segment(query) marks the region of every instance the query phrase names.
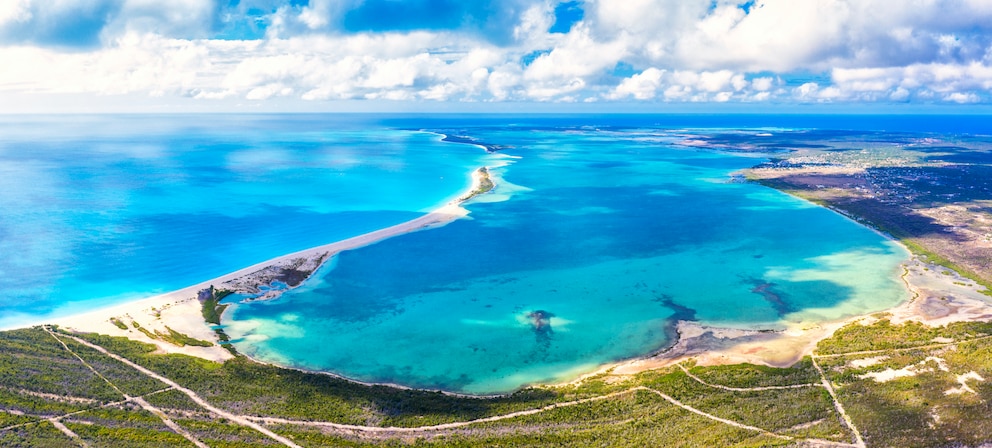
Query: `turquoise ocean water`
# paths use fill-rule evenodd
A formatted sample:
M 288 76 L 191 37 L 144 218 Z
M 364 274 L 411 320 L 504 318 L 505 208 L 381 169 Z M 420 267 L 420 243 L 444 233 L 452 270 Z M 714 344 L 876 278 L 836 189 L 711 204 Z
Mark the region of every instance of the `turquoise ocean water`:
M 908 298 L 898 276 L 907 252 L 881 236 L 834 213 L 761 186 L 733 181 L 732 172 L 759 163 L 772 154 L 718 151 L 675 145 L 689 134 L 721 132 L 748 142 L 763 134 L 870 123 L 742 117 L 441 117 L 290 115 L 186 117 L 42 117 L 7 119 L 0 124 L 4 216 L 0 217 L 0 325 L 10 327 L 183 287 L 283 254 L 349 237 L 411 219 L 463 193 L 473 169 L 489 165 L 497 178 L 498 190 L 466 204 L 471 216 L 441 228 L 407 234 L 341 254 L 304 285 L 274 301 L 239 304 L 225 316 L 225 327 L 239 350 L 266 361 L 341 374 L 354 379 L 474 393 L 506 392 L 530 383 L 565 380 L 607 362 L 648 354 L 670 344 L 673 318 L 694 319 L 706 324 L 746 328 L 781 328 L 789 322 L 826 320 L 883 309 Z M 505 148 L 492 155 L 473 145 L 442 142 L 438 133 L 467 136 Z M 874 126 L 891 126 L 890 118 L 877 118 Z
M 481 164 L 486 154 L 471 146 L 442 143 L 436 134 L 370 128 L 366 120 L 343 117 L 283 115 L 279 116 L 208 115 L 204 116 L 46 116 L 0 119 L 0 297 L 0 329 L 16 326 L 182 288 L 277 256 L 361 234 L 412 219 L 456 197 L 470 184 L 470 168 Z

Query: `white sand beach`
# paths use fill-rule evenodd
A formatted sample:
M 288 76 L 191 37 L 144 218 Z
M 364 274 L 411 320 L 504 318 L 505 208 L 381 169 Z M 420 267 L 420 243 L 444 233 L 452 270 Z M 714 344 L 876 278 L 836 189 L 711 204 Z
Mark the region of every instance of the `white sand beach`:
M 904 281 L 914 298 L 894 308 L 867 316 L 857 316 L 830 322 L 813 322 L 792 324 L 783 331 L 763 331 L 717 328 L 684 321 L 677 324 L 679 339 L 673 347 L 658 354 L 607 365 L 583 377 L 609 371 L 618 375 L 631 374 L 672 365 L 692 357 L 698 365 L 749 363 L 785 368 L 813 352 L 818 342 L 831 336 L 837 329 L 852 323 L 869 324 L 886 317 L 896 323 L 914 320 L 934 327 L 960 321 L 989 320 L 992 316 L 992 299 L 981 292 L 984 288 L 953 272 L 914 257 L 904 264 Z M 455 200 L 417 219 L 355 237 L 279 257 L 179 290 L 146 299 L 59 319 L 52 322 L 70 330 L 128 337 L 134 340 L 155 344 L 162 353 L 180 353 L 217 361 L 229 360 L 233 355 L 217 344 L 217 335 L 204 320 L 198 292 L 211 287 L 257 293 L 257 300 L 269 300 L 277 297 L 286 290 L 259 290 L 259 286 L 271 284 L 283 269 L 292 269 L 310 274 L 337 253 L 375 243 L 397 235 L 442 226 L 469 214 L 460 204 L 477 196 L 484 177 L 490 180 L 488 171 L 478 170 L 472 173 L 472 184 L 468 191 Z M 135 323 L 150 333 L 168 334 L 170 329 L 193 338 L 214 342 L 212 347 L 182 346 L 155 338 L 136 328 Z
M 903 278 L 907 287 L 913 294 L 913 298 L 891 309 L 865 316 L 859 316 L 828 322 L 794 324 L 782 331 L 769 332 L 707 327 L 694 322 L 679 322 L 678 329 L 681 339 L 670 349 L 654 356 L 626 361 L 601 369 L 618 374 L 631 374 L 671 365 L 692 358 L 700 365 L 719 365 L 747 363 L 779 367 L 788 367 L 813 352 L 820 341 L 829 337 L 838 329 L 852 323 L 868 325 L 886 318 L 895 324 L 912 321 L 935 327 L 955 322 L 992 320 L 992 298 L 982 293 L 985 288 L 946 268 L 925 262 L 918 257 L 914 257 L 903 265 L 905 272 Z
M 312 272 L 337 253 L 369 245 L 398 235 L 441 226 L 468 215 L 469 211 L 460 205 L 478 194 L 484 177 L 488 178 L 487 172 L 481 169 L 472 172 L 472 183 L 468 190 L 457 199 L 421 217 L 396 225 L 347 239 L 289 254 L 247 267 L 231 273 L 178 290 L 148 298 L 66 317 L 53 319 L 50 323 L 75 331 L 127 337 L 137 341 L 155 344 L 162 353 L 179 353 L 217 361 L 229 359 L 234 356 L 219 345 L 216 333 L 203 319 L 202 305 L 197 296 L 199 292 L 212 286 L 216 288 L 247 289 L 269 284 L 271 272 L 283 267 L 298 268 L 302 271 Z M 151 334 L 170 334 L 169 329 L 193 338 L 216 343 L 211 347 L 181 346 L 153 337 L 136 328 L 135 323 Z M 273 299 L 286 290 L 264 293 L 260 299 Z

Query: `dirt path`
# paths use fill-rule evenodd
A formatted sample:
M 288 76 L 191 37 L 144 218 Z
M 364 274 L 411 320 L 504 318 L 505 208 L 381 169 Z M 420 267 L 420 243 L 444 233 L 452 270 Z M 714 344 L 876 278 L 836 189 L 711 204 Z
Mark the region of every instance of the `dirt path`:
M 699 383 L 710 387 L 729 391 L 740 392 L 766 391 L 777 390 L 784 390 L 814 387 L 820 387 L 823 385 L 815 383 L 794 385 L 782 386 L 768 386 L 745 388 L 741 388 L 712 384 L 705 381 L 691 373 L 682 363 L 676 365 L 688 376 Z
M 210 448 L 198 439 L 191 433 L 182 428 L 168 417 L 163 411 L 147 402 L 143 397 L 134 397 L 133 401 L 139 404 L 145 410 L 159 417 L 165 425 L 191 442 L 199 448 Z
M 814 366 L 821 376 L 822 383 L 830 395 L 837 411 L 841 416 L 845 424 L 855 436 L 857 447 L 864 448 L 866 445 L 860 432 L 844 409 L 836 393 L 817 360 L 822 359 L 855 356 L 888 354 L 920 350 L 928 350 L 942 348 L 962 344 L 992 339 L 992 335 L 946 343 L 931 344 L 913 347 L 873 350 L 860 351 L 823 355 L 819 355 L 815 353 L 811 354 L 811 359 Z
M 992 336 L 986 336 L 975 338 L 946 343 L 931 344 L 927 345 L 903 348 L 884 349 L 852 352 L 832 354 L 822 355 L 813 355 L 813 357 L 820 359 L 853 356 L 880 354 L 887 354 L 896 353 L 919 350 L 927 350 L 946 347 L 992 339 Z
M 161 410 L 147 402 L 143 397 L 139 396 L 133 397 L 123 392 L 113 383 L 97 371 L 88 363 L 72 350 L 53 332 L 47 326 L 43 326 L 44 330 L 55 339 L 71 354 L 79 360 L 96 375 L 102 379 L 124 397 L 126 401 L 131 401 L 137 403 L 145 410 L 159 417 L 165 425 L 178 434 L 182 436 L 199 448 L 210 448 L 199 440 L 192 434 L 179 426 L 166 415 Z M 59 421 L 62 418 L 49 420 L 67 435 L 73 433 Z M 77 440 L 79 435 L 74 435 Z
M 31 396 L 48 400 L 57 401 L 65 403 L 91 405 L 95 405 L 99 404 L 99 400 L 88 398 L 54 394 L 31 391 L 26 389 L 22 389 L 0 388 L 16 394 Z
M 95 375 L 100 378 L 127 400 L 132 398 L 118 388 L 114 383 L 110 381 L 99 372 L 93 368 L 90 364 L 72 350 L 57 336 L 52 332 L 48 326 L 41 327 L 52 337 L 61 344 L 66 351 L 76 358 Z
M 643 388 L 634 388 L 601 396 L 566 402 L 552 404 L 544 407 L 466 421 L 441 424 L 429 426 L 413 427 L 382 427 L 344 424 L 328 422 L 292 420 L 272 417 L 246 417 L 246 418 L 268 424 L 284 424 L 328 428 L 351 433 L 357 432 L 378 433 L 409 433 L 430 432 L 455 429 L 474 424 L 492 422 L 540 413 L 555 409 L 610 399 L 615 397 L 632 393 Z
M 693 413 L 715 421 L 739 428 L 762 433 L 764 435 L 777 438 L 784 440 L 794 440 L 793 437 L 778 434 L 756 427 L 721 418 L 684 404 L 670 396 L 654 389 L 641 386 L 638 389 L 646 390 L 659 396 L 674 405 Z
M 29 416 L 38 418 L 41 420 L 17 424 L 1 428 L 0 427 L 0 432 L 40 423 L 40 421 L 58 420 L 60 421 L 73 416 L 83 414 L 91 411 L 92 409 L 119 406 L 132 401 L 135 397 L 132 398 L 113 402 L 106 403 L 94 408 L 87 409 L 76 411 L 61 415 L 52 417 L 48 417 L 37 415 L 32 415 L 24 414 Z M 140 397 L 141 398 L 174 389 L 171 387 L 166 388 L 146 394 Z
M 53 418 L 48 420 L 54 427 L 77 443 L 82 447 L 89 448 L 89 445 L 77 434 L 63 424 L 62 422 L 55 418 Z
M 339 431 L 353 433 L 357 432 L 376 433 L 415 433 L 440 431 L 459 428 L 478 423 L 492 422 L 540 413 L 555 409 L 604 400 L 640 391 L 645 391 L 659 396 L 674 405 L 693 413 L 718 422 L 742 429 L 759 432 L 765 435 L 785 440 L 796 440 L 792 437 L 778 434 L 759 428 L 715 416 L 685 404 L 668 395 L 654 389 L 643 386 L 638 386 L 630 389 L 596 397 L 549 405 L 545 407 L 467 421 L 419 427 L 379 427 L 341 424 L 329 422 L 302 421 L 268 417 L 247 417 L 251 419 L 269 424 L 284 424 L 335 429 Z
M 237 415 L 216 407 L 212 405 L 200 397 L 193 391 L 184 387 L 173 381 L 135 363 L 118 355 L 114 354 L 99 346 L 79 338 L 67 335 L 61 335 L 63 336 L 98 351 L 107 356 L 122 362 L 146 375 L 170 386 L 183 393 L 203 408 L 221 417 L 241 425 L 249 427 L 289 447 L 296 448 L 302 448 L 287 438 L 283 437 L 260 425 L 242 416 Z
M 835 408 L 855 437 L 857 447 L 861 448 L 865 448 L 866 445 L 860 432 L 856 427 L 851 419 L 844 409 L 838 398 L 836 393 L 824 372 L 817 362 L 817 355 L 811 355 L 811 359 L 814 366 L 821 376 L 822 383 L 833 400 Z
M 671 404 L 689 412 L 720 423 L 782 440 L 815 442 L 820 445 L 865 447 L 864 442 L 840 403 L 819 365 L 814 361 L 814 365 L 821 374 L 822 384 L 808 384 L 785 386 L 771 386 L 751 388 L 739 388 L 710 384 L 690 373 L 682 364 L 678 366 L 692 379 L 708 386 L 725 390 L 746 392 L 751 391 L 791 389 L 824 386 L 830 394 L 839 413 L 857 439 L 857 445 L 812 439 L 799 439 L 713 415 L 684 403 L 660 391 L 644 386 L 639 386 L 605 395 L 549 405 L 543 407 L 465 421 L 418 427 L 387 427 L 356 425 L 317 421 L 306 421 L 269 417 L 246 416 L 234 414 L 213 406 L 194 392 L 161 375 L 118 355 L 114 354 L 99 346 L 74 336 L 62 334 L 58 336 L 45 328 L 71 352 L 59 336 L 71 339 L 125 364 L 183 393 L 207 411 L 238 424 L 252 428 L 289 447 L 300 447 L 291 441 L 267 429 L 262 425 L 292 425 L 335 430 L 340 434 L 354 435 L 358 434 L 379 435 L 425 433 L 457 429 L 475 424 L 500 421 L 545 412 L 556 409 L 611 399 L 641 391 L 657 395 Z M 161 410 L 156 408 L 153 412 L 178 433 L 186 432 L 173 423 Z M 143 406 L 148 403 L 144 399 L 127 397 Z M 206 446 L 196 441 L 198 447 Z M 81 362 L 86 362 L 73 353 Z

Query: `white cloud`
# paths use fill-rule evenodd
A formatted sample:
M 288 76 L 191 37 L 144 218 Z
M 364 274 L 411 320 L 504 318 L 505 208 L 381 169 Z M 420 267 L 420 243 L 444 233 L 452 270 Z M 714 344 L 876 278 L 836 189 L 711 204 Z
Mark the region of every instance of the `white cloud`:
M 843 96 L 857 97 L 867 92 L 872 92 L 896 101 L 905 101 L 913 96 L 913 92 L 917 92 L 916 96 L 925 97 L 930 95 L 924 92 L 933 92 L 945 94 L 944 98 L 949 101 L 964 103 L 979 102 L 980 98 L 975 92 L 992 92 L 992 67 L 978 62 L 966 64 L 915 64 L 903 67 L 848 69 L 837 69 L 832 71 L 831 79 Z
M 660 92 L 661 97 L 666 100 L 706 101 L 727 102 L 738 96 L 743 99 L 750 91 L 753 84 L 742 74 L 727 70 L 698 72 L 682 70 L 678 71 L 668 71 L 653 67 L 625 79 L 614 89 L 604 96 L 609 99 L 617 99 L 632 98 L 642 100 L 657 98 Z M 770 81 L 759 80 L 759 84 L 766 84 L 770 85 Z M 746 95 L 735 95 L 739 92 Z
M 32 19 L 32 14 L 30 8 L 30 0 L 6 0 L 0 4 L 0 27 L 8 23 L 22 23 Z
M 816 99 L 819 92 L 820 88 L 819 84 L 814 82 L 809 82 L 797 87 L 792 90 L 793 94 L 797 99 L 802 100 L 811 100 Z
M 751 80 L 751 84 L 753 89 L 761 92 L 765 92 L 770 91 L 775 81 L 772 77 L 762 77 Z
M 507 100 L 515 97 L 521 83 L 521 71 L 519 67 L 513 64 L 506 64 L 495 69 L 489 76 L 487 83 L 487 88 L 495 100 Z
M 957 92 L 946 95 L 944 98 L 945 101 L 953 102 L 961 104 L 972 103 L 976 103 L 980 101 L 980 98 L 976 94 L 972 93 L 964 93 Z
M 546 31 L 551 27 L 554 21 L 553 9 L 549 2 L 541 2 L 526 9 L 521 16 L 520 23 L 514 27 L 513 34 L 514 39 L 519 42 L 527 42 L 542 41 L 547 39 L 547 35 Z
M 214 2 L 210 0 L 172 0 L 165 2 L 158 0 L 124 0 L 114 19 L 105 27 L 104 33 L 112 38 L 129 32 L 152 33 L 163 35 L 191 37 L 203 36 L 210 28 L 215 8 Z
M 0 5 L 0 56 L 6 63 L 0 74 L 0 92 L 33 92 L 192 97 L 203 100 L 284 98 L 321 101 L 365 98 L 444 101 L 582 101 L 613 100 L 670 101 L 918 101 L 968 103 L 988 101 L 992 92 L 992 3 L 985 0 L 914 0 L 912 7 L 894 7 L 889 0 L 757 0 L 745 11 L 737 0 L 586 0 L 584 17 L 567 34 L 549 33 L 556 0 L 521 1 L 506 32 L 507 40 L 493 43 L 484 35 L 455 30 L 347 34 L 339 28 L 343 15 L 362 0 L 311 0 L 306 6 L 290 6 L 276 0 L 245 0 L 236 8 L 268 10 L 266 38 L 255 40 L 223 40 L 206 38 L 219 19 L 215 0 L 50 0 L 1 0 Z M 106 22 L 100 30 L 98 46 L 70 49 L 31 42 L 53 39 L 48 33 L 73 14 L 88 14 Z M 613 72 L 618 65 L 635 69 L 632 75 L 616 76 Z M 815 81 L 797 84 L 812 73 Z
M 650 99 L 655 97 L 659 89 L 662 85 L 662 77 L 666 72 L 652 67 L 639 74 L 636 74 L 622 81 L 620 85 L 614 90 L 612 97 L 617 98 L 633 97 L 640 100 Z
M 0 86 L 12 86 L 13 90 L 35 92 L 68 93 L 89 92 L 104 95 L 138 92 L 153 94 L 169 93 L 183 95 L 198 84 L 208 87 L 214 79 L 208 77 L 211 70 L 207 47 L 200 42 L 169 39 L 151 35 L 140 36 L 131 34 L 120 39 L 115 47 L 95 52 L 69 53 L 23 46 L 0 48 L 0 59 L 10 62 L 7 69 L 0 71 Z
M 619 39 L 611 41 L 601 42 L 594 40 L 590 34 L 588 29 L 583 26 L 576 26 L 556 47 L 549 52 L 538 57 L 525 69 L 525 78 L 543 81 L 561 79 L 568 79 L 593 75 L 613 66 L 625 55 L 625 47 L 623 41 Z

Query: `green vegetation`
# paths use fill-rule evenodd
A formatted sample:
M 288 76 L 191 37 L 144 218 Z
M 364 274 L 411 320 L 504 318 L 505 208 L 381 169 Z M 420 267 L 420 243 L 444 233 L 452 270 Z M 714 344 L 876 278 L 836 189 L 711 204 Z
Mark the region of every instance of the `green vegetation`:
M 482 194 L 492 190 L 495 186 L 495 185 L 491 178 L 488 168 L 482 167 L 478 169 L 480 180 L 479 185 L 472 193 L 475 195 Z
M 223 329 L 219 328 L 215 328 L 214 331 L 217 336 L 220 343 L 219 345 L 233 355 L 238 356 L 239 354 L 234 346 L 230 342 L 230 337 L 225 333 Z
M 162 340 L 181 347 L 188 345 L 192 346 L 209 347 L 214 345 L 212 342 L 198 339 L 189 336 L 178 332 L 167 326 L 165 327 L 169 334 L 163 334 L 160 332 L 155 332 Z
M 179 355 L 155 355 L 153 346 L 135 343 L 127 339 L 96 335 L 81 335 L 88 340 L 157 372 L 161 372 L 182 385 L 191 389 L 217 405 L 239 412 L 276 417 L 321 420 L 352 424 L 364 424 L 371 420 L 394 426 L 415 426 L 473 419 L 540 406 L 565 398 L 551 391 L 540 389 L 527 389 L 508 397 L 489 400 L 465 399 L 432 392 L 401 390 L 384 386 L 365 386 L 327 375 L 302 372 L 257 363 L 244 357 L 220 363 Z
M 865 338 L 874 336 L 885 341 L 875 346 L 899 348 L 904 350 L 855 355 L 832 356 L 818 360 L 837 391 L 839 398 L 862 433 L 868 446 L 978 446 L 992 440 L 992 421 L 988 420 L 992 407 L 992 341 L 982 336 L 992 329 L 988 323 L 957 323 L 944 328 L 934 329 L 915 324 L 893 325 L 884 321 L 870 326 L 851 325 L 820 345 L 821 351 L 826 345 L 836 353 L 851 353 L 866 348 Z M 867 375 L 886 371 L 903 371 L 906 375 L 879 382 Z M 973 373 L 983 380 L 971 377 L 965 381 L 970 390 L 961 390 L 962 384 L 959 378 Z M 956 339 L 955 344 L 934 344 L 935 337 Z
M 153 332 L 143 327 L 137 321 L 132 321 L 133 327 L 144 334 L 149 338 L 155 340 L 159 340 L 181 347 L 189 345 L 194 346 L 209 347 L 215 344 L 209 341 L 197 339 L 176 331 L 169 327 L 165 326 L 167 333 L 163 333 L 157 330 Z
M 938 328 L 929 327 L 916 322 L 910 322 L 900 325 L 893 325 L 886 319 L 871 325 L 852 324 L 838 330 L 833 337 L 821 342 L 817 348 L 817 355 L 823 355 L 880 350 L 905 349 L 933 345 L 938 338 L 947 338 L 957 341 L 992 336 L 992 322 L 964 322 Z
M 127 325 L 117 318 L 113 317 L 109 319 L 111 323 L 122 330 L 123 330 L 127 331 L 128 329 Z
M 789 386 L 805 384 L 818 383 L 820 378 L 809 357 L 805 357 L 792 367 L 788 368 L 778 368 L 749 364 L 742 364 L 706 367 L 690 367 L 690 372 L 708 383 L 740 388 L 747 388 L 777 386 Z
M 466 201 L 480 195 L 488 192 L 495 188 L 495 184 L 492 179 L 489 171 L 487 167 L 482 167 L 477 170 L 479 177 L 479 185 L 474 189 L 459 200 Z
M 0 446 L 9 447 L 64 448 L 71 445 L 72 442 L 51 423 L 47 421 L 43 421 L 39 423 L 0 431 Z
M 181 355 L 156 355 L 154 346 L 109 336 L 56 334 L 61 342 L 40 328 L 0 332 L 0 446 L 66 446 L 74 443 L 45 419 L 55 417 L 89 446 L 189 446 L 191 442 L 170 430 L 159 417 L 122 396 L 142 397 L 199 441 L 211 447 L 280 446 L 278 442 L 240 422 L 219 417 L 184 393 L 71 338 L 77 336 L 171 379 L 209 403 L 236 415 L 279 418 L 298 423 L 269 422 L 265 426 L 303 446 L 562 446 L 791 446 L 806 440 L 852 443 L 853 433 L 840 418 L 813 360 L 821 367 L 850 417 L 870 446 L 925 446 L 978 445 L 992 440 L 992 350 L 992 323 L 960 323 L 937 329 L 913 323 L 898 325 L 882 320 L 871 325 L 851 324 L 820 344 L 813 358 L 807 357 L 789 369 L 751 365 L 699 366 L 692 362 L 627 376 L 602 373 L 575 384 L 526 389 L 506 397 L 474 398 L 353 383 L 327 375 L 295 371 L 256 363 L 244 357 L 218 363 Z M 414 432 L 401 429 L 470 421 L 489 417 L 493 420 Z M 326 423 L 395 428 L 376 432 L 331 428 Z M 911 372 L 882 383 L 869 376 L 888 371 Z
M 234 293 L 234 291 L 228 290 L 214 290 L 211 286 L 210 291 L 210 297 L 202 302 L 202 314 L 206 322 L 215 325 L 220 325 L 222 315 L 224 311 L 229 305 L 219 303 L 222 299 Z
M 929 262 L 954 271 L 984 287 L 983 294 L 992 296 L 992 279 L 975 270 L 954 261 L 940 252 L 949 250 L 940 246 L 941 242 L 929 242 L 920 236 L 942 234 L 945 230 L 930 219 L 911 212 L 911 207 L 907 207 L 854 197 L 851 192 L 840 189 L 831 189 L 829 195 L 815 189 L 804 188 L 781 178 L 764 178 L 748 172 L 744 175 L 748 180 L 837 211 L 852 219 L 889 235 L 899 241 L 912 253 L 925 259 Z M 928 191 L 934 187 L 930 185 L 921 191 Z M 950 276 L 950 271 L 942 271 Z M 927 202 L 921 199 L 921 203 Z
M 149 338 L 154 340 L 160 338 L 155 334 L 141 326 L 135 321 L 132 322 L 133 327 L 144 334 Z

